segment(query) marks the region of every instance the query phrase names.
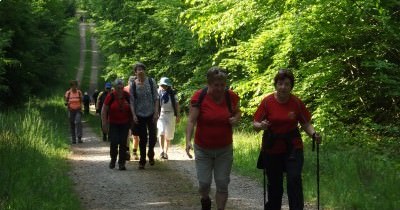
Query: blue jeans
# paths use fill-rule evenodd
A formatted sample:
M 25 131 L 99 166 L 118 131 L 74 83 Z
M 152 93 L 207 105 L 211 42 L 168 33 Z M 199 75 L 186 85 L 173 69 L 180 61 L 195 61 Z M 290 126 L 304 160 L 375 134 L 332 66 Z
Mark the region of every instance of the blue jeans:
M 116 124 L 110 123 L 109 131 L 110 149 L 110 153 L 111 161 L 114 162 L 116 161 L 118 155 L 118 164 L 120 165 L 124 165 L 126 160 L 126 153 L 128 149 L 127 146 L 127 142 L 128 132 L 130 127 L 130 123 L 124 124 Z
M 288 160 L 288 159 L 286 154 L 266 154 L 265 162 L 266 160 L 265 168 L 268 182 L 267 186 L 268 196 L 268 200 L 265 206 L 267 210 L 280 210 L 281 208 L 283 192 L 283 175 L 286 171 L 287 187 L 287 191 L 289 203 L 289 210 L 303 210 L 304 206 L 303 192 L 302 187 L 302 177 L 301 177 L 304 160 L 304 155 L 302 150 L 296 150 L 294 155 L 296 160 Z
M 156 134 L 157 136 L 157 131 L 156 122 L 153 121 L 153 115 L 146 117 L 142 117 L 138 116 L 137 115 L 139 123 L 135 125 L 137 129 L 139 140 L 140 158 L 139 163 L 144 165 L 146 162 L 146 153 L 147 141 L 149 145 L 148 154 L 149 161 L 154 159 L 154 149 L 157 139 Z
M 81 120 L 82 112 L 79 110 L 69 110 L 68 113 L 70 127 L 70 131 L 72 139 L 72 142 L 76 142 L 76 138 L 77 136 L 79 140 L 80 139 L 82 138 L 82 124 Z

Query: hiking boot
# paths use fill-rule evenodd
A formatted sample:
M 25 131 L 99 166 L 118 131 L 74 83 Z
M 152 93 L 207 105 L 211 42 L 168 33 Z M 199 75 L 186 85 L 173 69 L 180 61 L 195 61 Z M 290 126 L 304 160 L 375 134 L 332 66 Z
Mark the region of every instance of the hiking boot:
M 130 150 L 126 151 L 126 156 L 125 157 L 127 161 L 131 160 L 131 156 L 129 151 Z
M 211 210 L 211 200 L 209 197 L 205 199 L 203 197 L 201 200 L 202 210 Z
M 154 159 L 150 159 L 149 162 L 149 163 L 152 167 L 155 163 L 155 160 Z
M 109 165 L 110 170 L 111 169 L 114 169 L 115 167 L 115 161 L 111 161 Z
M 138 169 L 143 170 L 145 169 L 145 164 L 141 163 L 139 163 L 139 165 Z
M 119 164 L 119 170 L 126 170 L 126 168 L 124 164 Z

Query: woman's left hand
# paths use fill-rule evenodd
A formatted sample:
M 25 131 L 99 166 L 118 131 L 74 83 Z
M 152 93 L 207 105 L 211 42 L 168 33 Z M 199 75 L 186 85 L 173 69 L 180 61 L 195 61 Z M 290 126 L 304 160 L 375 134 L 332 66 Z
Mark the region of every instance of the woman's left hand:
M 318 145 L 319 144 L 322 142 L 322 137 L 319 133 L 315 132 L 312 136 L 313 140 L 314 138 Z

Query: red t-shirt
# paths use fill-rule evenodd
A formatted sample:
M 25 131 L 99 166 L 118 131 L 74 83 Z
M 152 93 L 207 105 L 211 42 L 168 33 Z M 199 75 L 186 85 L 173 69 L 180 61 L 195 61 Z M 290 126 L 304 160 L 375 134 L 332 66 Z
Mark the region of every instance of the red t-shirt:
M 130 106 L 126 98 L 129 99 L 129 95 L 130 94 L 125 91 L 123 91 L 124 96 L 120 100 L 117 96 L 117 94 L 115 90 L 111 92 L 113 93 L 108 94 L 106 98 L 105 99 L 104 104 L 109 106 L 108 117 L 110 123 L 117 124 L 123 124 L 128 123 L 131 118 L 131 113 Z M 114 99 L 111 105 L 109 104 L 112 97 L 111 95 L 114 95 Z
M 254 115 L 254 121 L 259 122 L 265 119 L 271 123 L 270 129 L 272 133 L 277 134 L 283 134 L 292 131 L 298 127 L 298 123 L 304 124 L 311 121 L 311 115 L 301 100 L 295 96 L 291 95 L 289 100 L 285 103 L 279 103 L 275 98 L 274 94 L 270 94 L 262 100 L 262 101 Z M 267 153 L 274 154 L 286 153 L 286 143 L 284 139 L 276 139 L 271 149 L 267 149 Z M 293 139 L 294 148 L 299 149 L 303 149 L 303 143 L 301 137 Z
M 206 94 L 199 108 L 199 114 L 196 125 L 196 129 L 195 136 L 194 140 L 195 144 L 203 148 L 210 149 L 221 148 L 232 144 L 232 127 L 229 121 L 231 114 L 226 103 L 225 96 L 221 104 L 216 103 Z M 233 91 L 229 90 L 230 97 L 231 101 L 232 110 L 235 110 L 238 105 L 239 97 Z M 197 90 L 194 94 L 191 99 L 192 106 L 196 104 L 199 98 L 200 94 L 202 90 Z

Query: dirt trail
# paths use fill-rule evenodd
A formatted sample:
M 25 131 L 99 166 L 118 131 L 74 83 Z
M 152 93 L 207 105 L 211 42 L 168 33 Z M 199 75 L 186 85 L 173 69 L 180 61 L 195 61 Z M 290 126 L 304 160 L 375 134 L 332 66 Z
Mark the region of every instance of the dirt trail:
M 83 125 L 83 143 L 72 145 L 69 160 L 72 169 L 70 175 L 74 183 L 74 188 L 81 199 L 81 203 L 84 209 L 92 210 L 137 209 L 150 210 L 155 209 L 172 210 L 185 209 L 189 210 L 194 209 L 200 209 L 199 196 L 197 192 L 197 185 L 194 165 L 194 161 L 187 158 L 182 148 L 176 146 L 172 146 L 169 152 L 169 161 L 157 159 L 154 166 L 146 165 L 146 170 L 139 170 L 137 161 L 126 162 L 127 171 L 120 171 L 116 169 L 109 169 L 108 166 L 110 160 L 109 153 L 109 146 L 108 142 L 103 142 L 99 136 L 84 122 Z M 226 209 L 251 210 L 262 209 L 263 195 L 262 185 L 247 178 L 232 174 L 229 189 L 229 197 Z M 86 24 L 80 24 L 81 38 L 81 59 L 84 59 L 84 52 L 86 48 L 85 40 L 81 36 L 85 34 Z M 92 76 L 94 71 L 97 71 L 97 59 L 93 59 Z M 92 39 L 92 52 L 97 52 L 97 47 L 94 39 Z M 97 80 L 92 80 L 91 87 L 96 87 Z M 283 199 L 285 204 L 282 209 L 288 209 L 287 204 L 287 199 Z M 77 78 L 83 74 L 83 67 L 82 70 L 78 71 Z M 159 154 L 158 149 L 156 145 L 156 154 Z M 215 190 L 213 185 L 212 194 L 214 194 Z M 214 202 L 213 209 L 216 209 Z

